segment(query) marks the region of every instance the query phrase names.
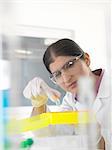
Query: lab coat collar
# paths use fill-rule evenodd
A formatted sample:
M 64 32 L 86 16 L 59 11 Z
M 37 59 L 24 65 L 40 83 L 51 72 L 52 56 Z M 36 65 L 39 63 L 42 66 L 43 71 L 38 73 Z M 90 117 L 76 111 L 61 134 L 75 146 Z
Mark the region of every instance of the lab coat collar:
M 106 73 L 105 71 L 101 81 L 98 93 L 96 97 L 95 101 L 93 105 L 93 110 L 96 114 L 105 104 L 105 103 L 104 99 L 105 101 L 110 95 L 110 90 L 109 86 L 110 88 L 109 81 L 109 77 Z
M 97 98 L 98 98 L 102 99 L 110 96 L 110 79 L 108 74 L 104 71 L 104 72 L 100 85 L 99 90 L 97 94 Z

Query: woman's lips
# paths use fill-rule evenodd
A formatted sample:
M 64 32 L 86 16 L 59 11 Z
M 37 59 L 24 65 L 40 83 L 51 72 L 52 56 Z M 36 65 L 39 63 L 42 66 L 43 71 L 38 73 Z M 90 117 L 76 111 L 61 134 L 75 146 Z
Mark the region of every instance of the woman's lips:
M 72 82 L 69 86 L 69 88 L 71 88 L 72 89 L 77 87 L 77 81 Z

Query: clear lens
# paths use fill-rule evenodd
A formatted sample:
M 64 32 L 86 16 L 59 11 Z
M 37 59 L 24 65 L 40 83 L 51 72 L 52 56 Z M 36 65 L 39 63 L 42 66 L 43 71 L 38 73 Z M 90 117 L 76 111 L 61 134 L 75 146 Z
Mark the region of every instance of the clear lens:
M 66 70 L 72 67 L 73 66 L 74 66 L 76 60 L 75 59 L 68 62 L 64 65 L 63 69 Z

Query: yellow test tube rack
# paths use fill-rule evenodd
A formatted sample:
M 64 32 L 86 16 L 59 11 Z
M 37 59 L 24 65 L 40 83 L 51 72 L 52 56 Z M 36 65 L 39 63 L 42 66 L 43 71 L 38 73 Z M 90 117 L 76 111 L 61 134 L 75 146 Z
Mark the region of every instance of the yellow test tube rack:
M 43 113 L 39 115 L 31 117 L 32 118 L 28 118 L 19 120 L 11 120 L 8 126 L 9 132 L 12 133 L 20 133 L 30 131 L 38 130 L 42 128 L 46 127 L 50 125 L 63 124 L 87 124 L 91 122 L 94 122 L 95 120 L 95 115 L 93 118 L 93 116 L 91 117 L 87 111 L 74 111 L 70 112 L 53 112 Z

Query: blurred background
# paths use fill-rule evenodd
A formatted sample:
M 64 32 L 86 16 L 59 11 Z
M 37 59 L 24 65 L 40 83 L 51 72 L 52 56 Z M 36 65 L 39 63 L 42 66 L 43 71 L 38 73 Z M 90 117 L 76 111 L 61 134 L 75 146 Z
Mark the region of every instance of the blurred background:
M 48 45 L 57 40 L 61 38 L 70 38 L 74 40 L 79 44 L 82 49 L 90 54 L 91 62 L 91 69 L 103 68 L 109 71 L 112 69 L 111 56 L 111 25 L 111 2 L 108 0 L 58 0 L 8 0 L 1 1 L 0 11 L 0 15 L 2 19 L 0 21 L 0 81 L 0 89 L 3 93 L 3 106 L 29 106 L 31 105 L 30 101 L 24 98 L 22 92 L 29 80 L 33 79 L 35 76 L 39 76 L 43 78 L 50 86 L 55 88 L 62 92 L 62 97 L 65 93 L 57 86 L 52 84 L 52 83 L 49 79 L 49 75 L 44 66 L 42 61 L 42 57 Z M 48 104 L 52 104 L 49 100 Z

